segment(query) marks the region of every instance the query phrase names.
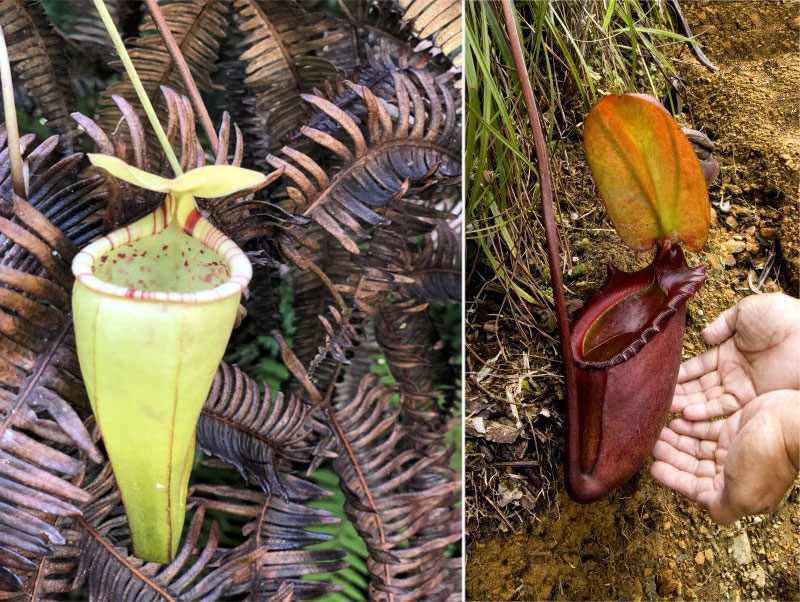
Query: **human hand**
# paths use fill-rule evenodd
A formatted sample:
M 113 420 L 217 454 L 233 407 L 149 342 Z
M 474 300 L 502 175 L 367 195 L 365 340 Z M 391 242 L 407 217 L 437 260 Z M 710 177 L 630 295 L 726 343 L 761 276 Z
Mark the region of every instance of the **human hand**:
M 779 293 L 749 296 L 724 312 L 703 331 L 704 340 L 714 348 L 681 364 L 672 407 L 672 412 L 680 412 L 687 421 L 700 421 L 731 414 L 742 408 L 758 396 L 780 389 L 800 389 L 800 313 L 800 300 Z
M 741 409 L 724 419 L 716 421 L 676 419 L 663 429 L 654 449 L 655 462 L 650 472 L 656 480 L 705 507 L 715 521 L 728 525 L 744 515 L 763 513 L 774 508 L 795 480 L 800 469 L 800 391 L 778 390 L 758 396 Z

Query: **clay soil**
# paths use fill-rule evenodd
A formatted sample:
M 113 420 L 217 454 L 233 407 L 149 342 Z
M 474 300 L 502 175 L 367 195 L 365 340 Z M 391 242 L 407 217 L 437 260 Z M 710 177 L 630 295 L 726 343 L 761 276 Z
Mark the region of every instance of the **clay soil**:
M 755 599 L 800 600 L 800 479 L 774 515 L 744 519 L 730 527 L 717 526 L 698 508 L 652 481 L 645 467 L 639 476 L 603 501 L 586 506 L 573 503 L 564 492 L 560 450 L 563 445 L 559 369 L 552 340 L 538 347 L 522 342 L 515 328 L 495 317 L 499 308 L 475 307 L 470 319 L 476 333 L 466 335 L 481 359 L 474 358 L 480 386 L 467 401 L 467 433 L 475 435 L 475 416 L 492 416 L 481 424 L 481 442 L 467 440 L 468 485 L 472 479 L 475 498 L 467 501 L 469 541 L 466 597 L 475 600 L 680 599 Z M 796 2 L 724 2 L 683 2 L 685 15 L 718 71 L 708 71 L 686 50 L 676 49 L 674 58 L 685 86 L 683 123 L 706 132 L 715 143 L 722 174 L 710 191 L 715 216 L 709 241 L 703 253 L 691 254 L 690 263 L 708 266 L 707 284 L 690 304 L 683 358 L 688 358 L 706 349 L 699 332 L 714 317 L 742 297 L 760 291 L 783 291 L 797 296 L 800 279 L 798 197 L 800 151 L 800 4 Z M 605 261 L 629 268 L 648 262 L 624 251 L 595 201 L 578 145 L 566 142 L 554 160 L 558 193 L 561 200 L 562 229 L 568 260 L 566 283 L 571 304 L 577 304 L 587 290 L 602 283 Z

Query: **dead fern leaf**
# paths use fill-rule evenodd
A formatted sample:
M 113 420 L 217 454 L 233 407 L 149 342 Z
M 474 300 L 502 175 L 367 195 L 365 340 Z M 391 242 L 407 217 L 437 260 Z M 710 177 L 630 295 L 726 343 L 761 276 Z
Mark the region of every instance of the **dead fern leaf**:
M 223 363 L 217 372 L 197 427 L 197 441 L 200 448 L 232 465 L 250 482 L 259 486 L 266 492 L 285 496 L 285 487 L 278 475 L 278 462 L 282 460 L 307 461 L 308 452 L 304 425 L 307 409 L 296 396 L 284 397 L 283 393 L 272 394 L 267 386 L 263 396 L 259 391 L 257 383 L 234 366 Z
M 327 80 L 337 77 L 341 71 L 349 71 L 355 64 L 354 32 L 348 23 L 322 14 L 307 12 L 295 2 L 284 0 L 234 0 L 234 8 L 237 14 L 237 25 L 243 37 L 241 54 L 239 60 L 245 64 L 244 84 L 252 94 L 255 111 L 266 124 L 266 137 L 269 147 L 277 147 L 288 133 L 304 120 L 307 112 L 301 101 L 301 94 L 322 86 Z
M 449 58 L 452 63 L 458 70 L 463 66 L 461 12 L 461 0 L 398 0 L 400 5 L 403 10 L 402 21 L 408 23 L 416 36 L 422 40 L 430 39 L 436 48 Z
M 113 45 L 92 1 L 93 0 L 70 0 L 74 20 L 67 34 L 68 39 L 79 45 L 82 53 L 87 52 L 105 59 L 115 53 Z M 129 37 L 131 22 L 135 24 L 139 15 L 143 8 L 140 0 L 105 0 L 105 4 L 123 39 Z
M 57 518 L 78 514 L 82 503 L 88 502 L 88 494 L 72 482 L 84 472 L 84 461 L 74 456 L 80 449 L 94 462 L 103 461 L 73 407 L 86 404 L 71 333 L 69 297 L 72 280 L 68 265 L 76 246 L 95 236 L 101 225 L 99 215 L 103 201 L 96 196 L 100 178 L 81 178 L 76 174 L 81 155 L 58 158 L 56 136 L 31 149 L 32 137 L 23 137 L 21 144 L 29 177 L 28 200 L 15 198 L 0 218 L 0 554 L 9 579 L 11 574 L 23 585 L 34 566 L 34 560 L 52 552 L 53 547 L 66 543 L 55 523 Z M 0 155 L 0 190 L 11 191 L 7 148 Z M 0 129 L 0 146 L 6 146 L 5 131 Z
M 448 600 L 452 594 L 448 566 L 443 554 L 447 546 L 461 539 L 459 516 L 452 508 L 454 496 L 461 488 L 454 475 L 423 491 L 413 484 L 430 470 L 437 470 L 449 457 L 449 451 L 443 448 L 427 450 L 424 456 L 407 446 L 407 435 L 398 419 L 398 410 L 391 405 L 392 389 L 378 384 L 376 375 L 371 374 L 362 379 L 357 395 L 350 401 L 339 404 L 327 415 L 340 444 L 340 454 L 333 464 L 347 498 L 346 513 L 368 546 L 371 561 L 368 565 L 371 575 L 370 600 Z M 423 531 L 434 516 L 438 537 L 422 536 Z
M 225 35 L 230 0 L 176 0 L 163 6 L 162 11 L 167 24 L 188 64 L 193 77 L 200 89 L 204 91 L 212 91 L 211 75 L 215 71 L 221 37 Z M 166 86 L 182 94 L 186 93 L 182 79 L 151 17 L 147 16 L 140 25 L 138 37 L 127 44 L 131 58 L 150 99 L 158 98 L 161 87 Z M 122 79 L 105 90 L 98 101 L 98 123 L 106 132 L 113 132 L 119 121 L 117 105 L 114 101 L 115 95 L 127 99 L 135 99 L 135 91 L 126 74 Z M 156 105 L 157 112 L 163 114 L 166 108 L 162 101 Z M 154 151 L 157 146 L 153 137 L 147 136 Z
M 247 592 L 255 599 L 286 599 L 286 586 L 291 587 L 294 595 L 301 599 L 312 598 L 335 591 L 336 587 L 329 583 L 304 579 L 305 575 L 334 572 L 346 567 L 343 551 L 307 551 L 307 547 L 330 539 L 330 535 L 310 530 L 314 525 L 337 524 L 338 519 L 325 510 L 308 507 L 307 502 L 329 495 L 326 491 L 307 481 L 286 475 L 287 498 L 259 492 L 217 485 L 197 485 L 190 490 L 190 501 L 225 515 L 230 519 L 238 521 L 246 520 L 241 532 L 247 539 L 242 545 L 221 555 L 216 562 L 221 566 L 240 561 L 243 567 L 239 572 L 229 596 Z
M 61 38 L 55 34 L 40 3 L 35 0 L 0 0 L 0 19 L 7 41 L 8 50 L 15 80 L 32 98 L 52 129 L 64 136 L 63 145 L 70 151 L 75 131 L 69 118 L 70 110 L 77 102 L 66 76 L 67 66 Z
M 358 240 L 366 236 L 364 224 L 371 226 L 385 225 L 388 221 L 376 212 L 393 198 L 403 197 L 411 182 L 454 179 L 460 176 L 460 140 L 455 100 L 449 87 L 426 72 L 417 72 L 416 78 L 424 93 L 404 74 L 394 73 L 396 100 L 395 116 L 391 115 L 389 106 L 364 87 L 356 88 L 367 108 L 366 135 L 352 115 L 320 96 L 304 95 L 304 99 L 338 122 L 349 138 L 347 144 L 319 129 L 307 127 L 301 129 L 302 134 L 336 156 L 340 162 L 340 168 L 331 175 L 311 157 L 291 147 L 281 149 L 284 159 L 271 155 L 266 159 L 272 167 L 285 169 L 285 178 L 291 182 L 285 189 L 288 210 L 310 217 L 341 243 L 350 253 L 359 254 Z

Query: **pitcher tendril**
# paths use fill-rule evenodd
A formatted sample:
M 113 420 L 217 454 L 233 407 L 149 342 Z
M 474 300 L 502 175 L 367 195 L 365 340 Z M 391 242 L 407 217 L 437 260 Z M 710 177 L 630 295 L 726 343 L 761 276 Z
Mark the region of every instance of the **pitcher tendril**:
M 157 117 L 153 106 L 143 86 L 122 39 L 103 0 L 94 0 L 95 6 L 130 79 L 149 121 L 176 176 L 182 175 L 183 171 L 172 147 Z

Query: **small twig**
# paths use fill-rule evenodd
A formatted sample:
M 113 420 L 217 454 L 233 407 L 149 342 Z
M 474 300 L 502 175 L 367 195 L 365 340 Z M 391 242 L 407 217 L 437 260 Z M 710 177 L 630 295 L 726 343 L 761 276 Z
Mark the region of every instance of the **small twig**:
M 170 29 L 156 0 L 145 0 L 149 12 L 152 17 L 167 48 L 178 70 L 200 120 L 205 133 L 212 146 L 215 153 L 218 151 L 219 141 L 218 137 L 207 109 L 187 63 Z
M 2 82 L 2 93 L 4 105 L 4 116 L 7 135 L 7 142 L 13 190 L 16 195 L 23 199 L 27 199 L 24 180 L 23 162 L 20 150 L 19 135 L 14 95 L 12 74 L 3 30 L 0 26 L 0 78 Z
M 321 393 L 313 383 L 301 362 L 289 347 L 285 340 L 279 332 L 276 330 L 271 333 L 273 337 L 279 345 L 283 362 L 286 367 L 301 384 L 308 394 L 312 402 L 316 405 L 320 404 L 325 400 Z
M 489 496 L 485 496 L 485 498 L 491 505 L 495 510 L 497 514 L 503 521 L 511 531 L 515 531 L 512 525 L 494 502 Z

